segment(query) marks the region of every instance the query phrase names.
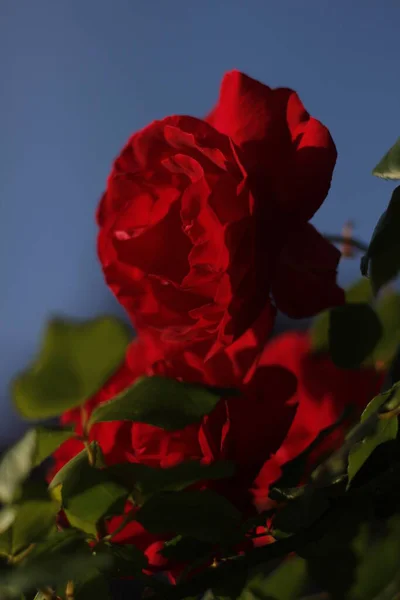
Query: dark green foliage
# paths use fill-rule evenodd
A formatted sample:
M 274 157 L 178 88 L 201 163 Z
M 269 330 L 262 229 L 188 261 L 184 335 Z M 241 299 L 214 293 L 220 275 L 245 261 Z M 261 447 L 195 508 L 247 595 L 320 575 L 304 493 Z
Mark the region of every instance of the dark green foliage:
M 230 539 L 235 539 L 240 528 L 241 515 L 225 498 L 209 490 L 203 491 L 162 492 L 150 498 L 137 514 L 136 518 L 149 532 L 161 534 L 172 532 L 186 536 L 192 537 L 205 542 L 225 542 Z
M 335 365 L 341 368 L 350 369 L 358 368 L 363 362 L 372 352 L 380 340 L 382 333 L 382 326 L 380 321 L 374 310 L 368 304 L 362 303 L 354 303 L 334 308 L 330 313 L 329 334 L 329 352 Z
M 397 276 L 400 269 L 400 238 L 399 234 L 400 226 L 400 187 L 397 187 L 393 192 L 390 202 L 386 210 L 381 216 L 375 228 L 366 254 L 361 261 L 361 274 L 370 276 L 374 292 L 377 294 L 380 288 Z
M 50 321 L 44 335 L 40 351 L 33 365 L 14 380 L 12 388 L 15 404 L 21 415 L 28 419 L 43 419 L 57 416 L 66 410 L 78 406 L 95 393 L 120 364 L 123 358 L 130 336 L 127 327 L 112 317 L 104 317 L 81 323 L 56 319 Z
M 154 425 L 169 431 L 179 430 L 190 424 L 200 421 L 203 417 L 214 409 L 220 398 L 219 392 L 217 394 L 207 388 L 182 384 L 175 380 L 155 376 L 153 377 L 143 377 L 137 380 L 134 385 L 129 388 L 114 399 L 97 407 L 93 412 L 90 419 L 90 426 L 98 422 L 127 420 Z

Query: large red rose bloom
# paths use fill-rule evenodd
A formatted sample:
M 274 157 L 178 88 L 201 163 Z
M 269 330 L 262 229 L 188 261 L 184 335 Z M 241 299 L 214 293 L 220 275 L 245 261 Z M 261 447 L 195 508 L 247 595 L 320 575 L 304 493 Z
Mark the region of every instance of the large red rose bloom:
M 107 466 L 130 461 L 164 469 L 191 459 L 206 464 L 225 459 L 235 464 L 235 474 L 227 479 L 200 482 L 199 487 L 213 489 L 230 500 L 246 519 L 263 500 L 281 465 L 301 451 L 322 429 L 336 419 L 344 405 L 353 400 L 364 407 L 373 382 L 372 374 L 338 374 L 328 359 L 310 357 L 308 338 L 294 336 L 265 343 L 273 327 L 277 308 L 292 317 L 305 317 L 344 302 L 344 292 L 336 285 L 336 271 L 340 253 L 308 223 L 328 193 L 337 153 L 329 131 L 306 111 L 296 93 L 288 89 L 272 89 L 234 70 L 224 76 L 218 103 L 205 119 L 172 115 L 133 134 L 114 163 L 97 214 L 99 228 L 98 251 L 106 281 L 129 314 L 139 336 L 129 347 L 123 364 L 97 394 L 80 407 L 63 414 L 62 423 L 74 425 L 78 439 L 68 440 L 56 451 L 53 474 L 85 447 L 82 440 L 99 442 Z M 214 410 L 200 421 L 177 431 L 166 431 L 151 425 L 127 421 L 96 424 L 88 430 L 88 418 L 95 407 L 126 389 L 141 376 L 160 375 L 180 381 L 238 388 L 242 396 L 221 397 Z M 133 543 L 147 553 L 151 569 L 165 568 L 165 561 L 159 551 L 165 538 L 151 535 L 134 520 L 120 530 L 123 515 L 110 518 L 105 525 L 116 543 Z M 138 509 L 128 502 L 125 510 L 134 512 Z M 358 400 L 350 393 L 357 384 Z M 365 393 L 359 387 L 366 376 Z
M 182 116 L 172 116 L 153 123 L 131 137 L 114 164 L 98 212 L 99 233 L 98 252 L 108 284 L 128 311 L 138 332 L 156 330 L 165 342 L 205 343 L 203 359 L 228 346 L 250 329 L 254 331 L 261 348 L 273 325 L 276 307 L 293 316 L 304 317 L 343 302 L 343 292 L 336 284 L 336 269 L 340 254 L 307 222 L 327 195 L 336 158 L 336 149 L 327 129 L 307 113 L 295 92 L 287 89 L 272 89 L 234 70 L 224 77 L 218 104 L 205 120 Z

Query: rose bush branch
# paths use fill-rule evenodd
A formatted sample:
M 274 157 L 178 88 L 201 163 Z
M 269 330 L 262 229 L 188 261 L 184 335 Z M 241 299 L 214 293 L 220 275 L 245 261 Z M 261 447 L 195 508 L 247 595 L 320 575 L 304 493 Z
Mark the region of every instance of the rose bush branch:
M 329 241 L 334 244 L 347 245 L 352 247 L 364 253 L 368 250 L 368 245 L 361 241 L 355 238 L 348 238 L 341 235 L 327 234 L 323 234 L 325 239 Z

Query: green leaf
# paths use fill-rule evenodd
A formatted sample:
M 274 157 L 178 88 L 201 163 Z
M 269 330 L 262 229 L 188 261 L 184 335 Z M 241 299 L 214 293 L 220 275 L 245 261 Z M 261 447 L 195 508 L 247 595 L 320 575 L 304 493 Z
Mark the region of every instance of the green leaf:
M 383 329 L 383 333 L 381 338 L 368 361 L 368 364 L 380 365 L 383 368 L 391 363 L 398 349 L 400 338 L 400 295 L 389 291 L 380 297 L 376 306 L 376 311 L 381 321 Z
M 7 555 L 12 556 L 16 555 L 29 545 L 35 542 L 44 536 L 55 526 L 56 518 L 59 508 L 58 503 L 48 500 L 33 500 L 16 507 L 16 514 L 14 519 L 10 528 L 0 535 L 0 552 Z
M 298 557 L 285 559 L 268 577 L 259 572 L 248 581 L 240 597 L 240 600 L 294 600 L 299 597 L 304 587 L 307 580 L 307 565 L 305 560 Z
M 221 542 L 231 538 L 236 535 L 240 528 L 241 518 L 239 511 L 223 497 L 210 490 L 198 491 L 162 492 L 151 497 L 142 508 L 140 508 L 136 516 L 136 520 L 151 533 L 159 534 L 172 533 L 192 537 L 205 542 Z
M 80 405 L 97 391 L 120 364 L 123 359 L 130 336 L 126 327 L 116 319 L 109 317 L 104 317 L 85 322 L 66 321 L 57 319 L 53 320 L 48 324 L 39 354 L 33 365 L 15 379 L 12 386 L 15 405 L 22 416 L 28 419 L 43 419 L 57 416 L 67 410 Z
M 400 179 L 400 137 L 393 146 L 389 150 L 374 169 L 372 173 L 376 176 L 382 178 L 392 180 L 396 180 Z
M 330 311 L 328 310 L 319 314 L 314 320 L 310 329 L 311 339 L 311 345 L 314 352 L 322 351 L 327 349 L 329 345 L 329 317 Z M 346 289 L 346 303 L 369 303 L 372 299 L 372 290 L 370 281 L 366 278 L 362 278 Z
M 242 590 L 243 590 L 247 580 L 247 573 L 242 570 L 237 570 L 237 571 L 233 568 L 230 573 L 229 577 L 225 577 L 224 581 L 217 585 L 212 588 L 213 596 L 218 600 L 238 600 L 241 596 Z
M 400 410 L 400 383 L 398 380 L 390 389 L 379 395 L 384 399 L 378 411 L 381 418 L 390 418 L 396 414 L 399 414 Z
M 0 502 L 5 503 L 11 503 L 19 488 L 23 482 L 28 476 L 32 468 L 36 446 L 36 434 L 34 430 L 30 430 L 13 446 L 5 453 L 0 462 Z
M 49 491 L 48 486 L 44 480 L 35 477 L 31 477 L 24 482 L 20 488 L 14 499 L 13 507 L 32 501 L 43 501 L 45 502 L 54 501 Z M 61 502 L 57 501 L 59 506 Z
M 30 561 L 26 565 L 10 570 L 5 573 L 0 575 L 0 597 L 18 596 L 33 589 L 43 588 L 49 586 L 65 584 L 70 580 L 73 580 L 85 575 L 90 569 L 96 568 L 102 570 L 109 568 L 111 559 L 105 555 L 98 555 L 94 556 L 86 553 L 75 553 L 77 554 L 64 556 L 61 562 L 59 556 L 42 557 L 34 561 Z
M 349 484 L 371 454 L 379 445 L 395 439 L 397 435 L 398 427 L 398 421 L 396 415 L 392 418 L 378 420 L 374 433 L 355 445 L 350 451 L 348 461 L 348 480 Z M 400 386 L 397 386 L 393 394 L 393 390 L 377 396 L 367 406 L 361 416 L 361 422 L 365 422 L 372 414 L 377 412 L 389 399 L 400 401 Z
M 357 564 L 357 558 L 353 547 L 353 543 L 360 529 L 360 521 L 364 518 L 362 507 L 353 507 L 355 509 L 338 511 L 335 520 L 320 536 L 301 549 L 300 555 L 307 560 L 307 571 L 310 577 L 319 588 L 329 593 L 329 597 L 333 600 L 340 600 L 348 598 L 347 593 L 354 581 Z
M 49 488 L 51 490 L 64 483 L 72 475 L 75 470 L 79 471 L 81 463 L 88 464 L 88 453 L 86 449 L 84 449 L 74 457 L 59 470 L 50 483 Z M 95 463 L 94 466 L 98 468 L 103 466 L 103 459 L 101 449 L 98 443 L 94 441 L 90 443 L 89 447 L 91 452 L 95 459 Z
M 81 575 L 73 581 L 73 600 L 112 600 L 110 592 L 108 580 L 100 570 L 95 568 L 93 568 L 81 574 Z M 59 593 L 63 591 L 60 585 Z
M 183 383 L 183 385 L 188 386 L 193 389 L 208 390 L 212 394 L 220 397 L 221 398 L 225 398 L 238 397 L 242 395 L 241 390 L 237 388 L 231 387 L 230 388 L 203 384 L 199 384 L 191 383 L 193 384 Z
M 122 513 L 128 494 L 126 489 L 108 477 L 106 470 L 92 467 L 87 460 L 82 459 L 74 463 L 63 480 L 61 492 L 62 502 L 67 518 L 73 526 L 80 528 L 89 534 L 95 535 L 97 531 L 97 525 L 100 519 L 112 515 Z
M 286 533 L 294 533 L 307 528 L 325 513 L 330 506 L 329 493 L 329 489 L 325 488 L 315 488 L 312 486 L 306 486 L 303 492 L 288 502 L 277 514 L 273 522 L 275 528 L 280 531 Z
M 179 491 L 195 483 L 202 481 L 219 479 L 233 476 L 235 468 L 234 463 L 227 461 L 216 462 L 208 465 L 204 465 L 195 461 L 190 461 L 166 468 L 156 468 L 137 463 L 125 463 L 116 465 L 109 468 L 107 472 L 127 489 L 131 492 L 136 489 L 143 501 L 155 493 L 163 491 Z
M 160 552 L 164 557 L 171 561 L 176 561 L 187 565 L 179 575 L 177 582 L 184 581 L 188 578 L 193 571 L 203 570 L 205 566 L 212 564 L 215 553 L 215 543 L 204 542 L 191 537 L 186 537 L 179 535 L 174 538 L 164 543 L 164 547 Z
M 40 426 L 34 429 L 28 430 L 20 440 L 5 453 L 0 462 L 0 502 L 5 503 L 9 503 L 13 501 L 33 468 L 39 465 L 46 458 L 54 452 L 58 446 L 73 435 L 72 429 L 47 428 Z
M 345 369 L 351 369 L 358 368 L 365 359 L 372 353 L 380 339 L 382 334 L 382 326 L 378 317 L 374 311 L 368 304 L 360 303 L 354 303 L 334 308 L 330 313 L 329 338 L 329 350 L 332 360 L 337 367 Z
M 60 469 L 51 482 L 49 487 L 52 491 L 61 486 L 61 498 L 68 519 L 71 525 L 80 529 L 91 535 L 95 535 L 97 530 L 97 524 L 100 518 L 113 514 L 121 510 L 128 495 L 127 490 L 114 481 L 109 479 L 106 470 L 97 468 L 103 464 L 100 446 L 95 442 L 91 442 L 90 449 L 95 461 L 94 466 L 89 465 L 87 449 L 82 451 Z
M 33 501 L 27 502 L 18 507 L 18 511 L 14 522 L 11 529 L 12 533 L 12 541 L 10 554 L 15 555 L 30 544 L 36 542 L 46 535 L 55 525 L 59 506 L 57 502 L 50 501 Z
M 113 573 L 117 578 L 130 577 L 134 575 L 139 575 L 148 565 L 148 561 L 146 555 L 134 545 L 130 544 L 119 545 L 106 543 L 107 544 L 100 544 L 96 551 L 99 553 L 105 553 L 112 557 L 113 561 Z
M 381 287 L 396 277 L 400 269 L 400 186 L 394 190 L 387 209 L 380 217 L 374 231 L 366 254 L 361 261 L 361 268 L 364 275 L 370 274 L 373 290 L 376 295 Z
M 388 525 L 389 533 L 382 539 L 373 544 L 367 543 L 356 549 L 358 556 L 359 562 L 355 572 L 355 580 L 349 592 L 348 596 L 349 600 L 374 600 L 392 582 L 397 579 L 396 592 L 398 589 L 399 581 L 398 566 L 400 562 L 400 519 L 397 514 L 389 520 Z M 395 597 L 394 594 L 389 597 Z
M 140 378 L 132 386 L 112 400 L 98 406 L 93 412 L 89 422 L 90 426 L 97 422 L 112 421 L 122 421 L 126 420 L 149 424 L 171 431 L 182 429 L 188 425 L 199 421 L 214 409 L 220 398 L 206 388 L 181 383 L 171 379 L 154 376 Z
M 2 522 L 0 526 L 0 554 L 5 555 L 10 555 L 15 554 L 43 535 L 47 535 L 48 531 L 56 525 L 56 515 L 59 509 L 59 503 L 52 500 L 49 494 L 46 484 L 41 481 L 36 481 L 31 479 L 24 482 L 16 494 L 14 500 L 15 504 L 6 506 L 0 513 L 0 517 Z
M 79 478 L 73 482 L 70 480 L 63 485 L 62 496 L 66 514 L 71 523 L 74 519 L 81 524 L 86 523 L 85 531 L 94 535 L 97 531 L 96 526 L 100 519 L 123 512 L 123 508 L 128 495 L 125 489 L 117 484 L 113 481 L 108 480 L 103 472 L 88 466 L 88 468 L 80 472 Z
M 329 333 L 329 311 L 323 311 L 314 319 L 310 329 L 311 341 L 311 347 L 314 352 L 319 352 L 324 351 L 328 347 Z
M 0 514 L 1 516 L 0 543 L 0 556 L 9 556 L 10 552 L 11 540 L 11 527 L 16 517 L 17 512 L 15 507 L 8 507 L 2 509 Z
M 207 542 L 203 542 L 193 538 L 180 535 L 165 543 L 161 553 L 164 557 L 181 562 L 192 562 L 203 557 L 207 559 L 211 553 L 215 552 L 214 544 Z
M 373 297 L 373 293 L 370 281 L 364 278 L 360 278 L 345 290 L 346 303 L 368 303 L 372 301 Z
M 0 510 L 0 538 L 4 532 L 7 531 L 15 520 L 17 512 L 16 507 L 12 506 L 7 506 Z M 0 552 L 1 554 L 1 549 Z
M 55 529 L 44 539 L 35 544 L 34 548 L 26 560 L 29 562 L 41 559 L 46 559 L 50 557 L 57 557 L 61 562 L 64 556 L 72 555 L 77 552 L 82 553 L 90 553 L 89 547 L 86 541 L 87 536 L 82 532 L 75 529 L 67 529 L 60 531 Z
M 11 539 L 11 528 L 10 528 L 4 532 L 0 535 L 0 556 L 3 557 L 7 557 L 10 555 Z M 1 594 L 0 597 L 1 599 Z
M 63 443 L 74 436 L 74 430 L 72 427 L 63 429 L 52 427 L 37 426 L 35 430 L 36 434 L 36 445 L 33 463 L 33 467 L 40 465 L 45 459 L 52 455 L 55 450 Z

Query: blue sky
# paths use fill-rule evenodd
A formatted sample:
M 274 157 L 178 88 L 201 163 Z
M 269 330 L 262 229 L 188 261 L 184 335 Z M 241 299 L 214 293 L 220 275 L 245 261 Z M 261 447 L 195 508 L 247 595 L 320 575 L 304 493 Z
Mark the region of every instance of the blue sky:
M 384 210 L 393 185 L 371 177 L 370 170 L 400 134 L 400 84 L 398 60 L 398 30 L 400 7 L 398 1 L 292 0 L 192 0 L 0 0 L 0 53 L 2 88 L 0 99 L 0 206 L 1 210 L 0 263 L 2 285 L 0 343 L 0 446 L 22 426 L 10 407 L 7 389 L 9 378 L 33 356 L 44 321 L 53 313 L 85 317 L 105 312 L 122 313 L 104 284 L 96 258 L 94 212 L 113 158 L 131 133 L 154 119 L 175 113 L 203 116 L 215 101 L 223 72 L 236 67 L 272 86 L 292 87 L 299 93 L 307 109 L 329 127 L 337 145 L 339 157 L 331 193 L 314 221 L 322 231 L 338 233 L 347 218 L 355 219 L 357 236 L 367 240 L 380 213 Z M 357 263 L 345 263 L 340 276 L 346 282 L 357 276 Z

